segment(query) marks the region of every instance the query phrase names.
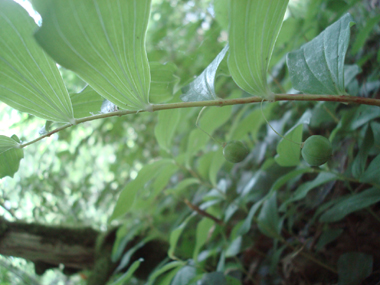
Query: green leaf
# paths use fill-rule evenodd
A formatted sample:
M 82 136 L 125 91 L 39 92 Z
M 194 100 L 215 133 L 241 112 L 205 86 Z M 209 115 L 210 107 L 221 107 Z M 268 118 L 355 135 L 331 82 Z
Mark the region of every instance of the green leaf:
M 152 273 L 149 277 L 147 284 L 148 285 L 152 285 L 156 278 L 167 271 L 171 270 L 174 268 L 180 267 L 184 266 L 184 262 L 180 261 L 174 261 L 167 264 L 166 264 Z
M 147 243 L 153 239 L 153 236 L 146 236 L 146 237 L 131 248 L 124 254 L 120 262 L 115 270 L 115 272 L 119 272 L 127 266 L 131 260 L 131 259 L 136 252 L 140 249 Z
M 192 214 L 186 218 L 179 226 L 170 233 L 170 237 L 169 242 L 170 247 L 168 251 L 168 256 L 173 259 L 175 259 L 175 257 L 174 255 L 178 240 L 179 240 L 179 238 L 190 219 L 196 215 L 194 214 Z
M 232 283 L 227 283 L 226 277 L 225 277 L 223 273 L 219 272 L 212 272 L 210 273 L 205 273 L 200 281 L 198 281 L 197 285 L 216 285 L 214 284 L 223 285 L 227 285 Z
M 306 197 L 306 196 L 309 192 L 311 190 L 319 186 L 331 181 L 336 180 L 338 179 L 336 175 L 332 173 L 324 172 L 322 172 L 312 181 L 307 182 L 298 187 L 291 197 L 287 200 L 281 205 L 280 210 L 284 210 L 287 205 L 292 202 L 300 200 Z
M 178 194 L 183 191 L 181 190 L 186 190 L 189 186 L 200 183 L 199 179 L 195 178 L 187 178 L 178 183 L 175 187 L 176 188 L 166 190 L 165 193 L 167 194 L 171 194 L 171 193 L 179 195 Z
M 15 140 L 6 136 L 0 135 L 0 154 L 1 154 L 11 149 L 18 148 L 20 147 L 20 144 Z
M 242 236 L 239 236 L 237 237 L 229 243 L 229 245 L 225 252 L 225 257 L 232 257 L 236 256 L 240 253 L 242 245 Z
M 176 76 L 175 73 L 177 69 L 176 65 L 173 63 L 168 63 L 162 64 L 158 62 L 150 62 L 151 83 L 149 95 L 149 99 L 150 103 L 155 103 L 153 104 L 162 103 L 168 101 L 172 99 L 174 94 L 174 90 L 176 86 L 179 81 L 179 77 Z
M 232 133 L 228 136 L 232 139 L 239 140 L 245 139 L 248 134 L 254 139 L 256 139 L 257 134 L 260 128 L 265 121 L 265 120 L 259 107 L 251 112 L 239 122 L 237 126 L 230 132 Z M 269 116 L 271 111 L 276 104 L 266 104 L 263 108 L 263 112 L 265 116 Z
M 0 136 L 0 179 L 7 176 L 13 177 L 16 172 L 18 171 L 21 159 L 24 157 L 24 152 L 22 148 L 19 148 L 20 144 L 19 138 L 15 134 L 11 138 L 1 135 Z
M 277 205 L 276 192 L 271 197 L 264 202 L 257 220 L 258 227 L 260 231 L 268 237 L 276 239 L 280 237 L 281 228 L 282 226 L 282 222 L 279 217 L 278 212 Z
M 179 270 L 175 276 L 172 281 L 172 284 L 181 285 L 189 285 L 191 280 L 196 276 L 196 268 L 192 266 L 184 266 Z
M 174 109 L 172 110 L 168 110 L 160 111 L 158 115 L 158 122 L 155 128 L 155 134 L 157 141 L 161 148 L 170 153 L 171 149 L 172 140 L 180 119 L 180 109 Z
M 12 107 L 16 109 L 50 121 L 67 122 L 74 123 L 72 107 L 69 96 L 56 65 L 44 52 L 37 44 L 33 37 L 33 33 L 37 27 L 34 21 L 20 5 L 10 0 L 2 0 L 0 4 L 0 68 L 1 72 L 0 83 L 0 100 Z
M 65 2 L 55 0 L 46 2 L 39 11 L 43 19 L 42 27 L 35 34 L 35 38 L 48 54 L 62 66 L 75 72 L 83 79 L 99 94 L 121 108 L 126 109 L 145 109 L 149 103 L 150 71 L 145 48 L 145 38 L 150 12 L 151 0 L 113 1 L 85 0 L 81 1 L 69 0 Z
M 230 12 L 229 41 L 230 49 L 228 59 L 228 64 L 231 75 L 238 86 L 248 93 L 266 98 L 271 97 L 272 94 L 267 83 L 267 75 L 268 67 L 276 40 L 280 30 L 286 10 L 288 2 L 287 0 L 273 0 L 269 1 L 255 0 L 241 0 L 237 1 L 230 1 Z
M 352 120 L 348 123 L 352 123 L 351 124 L 349 129 L 353 131 L 354 130 L 356 130 L 368 122 L 376 118 L 380 117 L 380 109 L 378 106 L 374 106 L 362 105 L 355 111 L 354 117 L 352 114 L 348 113 L 348 115 L 351 119 Z
M 352 54 L 356 54 L 359 50 L 361 50 L 374 27 L 379 23 L 380 19 L 380 15 L 377 15 L 370 19 L 366 19 L 366 23 L 364 27 L 361 29 L 359 31 L 356 38 L 351 51 Z
M 376 188 L 370 188 L 360 193 L 346 196 L 346 198 L 342 200 L 324 213 L 323 213 L 318 221 L 328 223 L 332 222 L 336 222 L 342 219 L 349 214 L 367 207 L 380 201 L 380 189 Z
M 133 277 L 133 273 L 138 269 L 141 263 L 141 262 L 145 261 L 142 259 L 138 259 L 140 260 L 135 261 L 121 277 L 111 284 L 112 285 L 121 285 L 128 284 L 125 282 L 127 282 Z
M 365 135 L 359 148 L 359 151 L 353 162 L 352 167 L 352 174 L 355 178 L 359 179 L 365 169 L 368 156 L 371 149 L 374 143 L 374 137 L 373 133 L 372 128 L 368 125 Z
M 288 181 L 293 179 L 300 175 L 301 175 L 305 173 L 313 172 L 313 169 L 311 168 L 303 168 L 299 169 L 296 169 L 282 176 L 275 181 L 267 195 L 267 197 L 270 197 L 273 193 L 279 189 L 288 182 Z
M 219 24 L 224 30 L 228 30 L 229 20 L 228 13 L 229 15 L 229 1 L 231 0 L 215 0 L 213 1 L 215 16 L 215 18 Z
M 261 201 L 256 202 L 251 208 L 248 214 L 243 223 L 240 227 L 237 234 L 240 235 L 245 235 L 250 229 L 252 224 L 252 220 L 256 213 L 259 209 L 262 204 L 263 204 L 264 200 L 259 200 Z
M 379 167 L 380 163 L 380 155 L 377 155 L 372 161 L 366 170 L 362 175 L 360 179 L 361 182 L 371 183 L 373 184 L 377 184 L 377 187 L 379 187 L 380 183 Z
M 344 68 L 344 77 L 345 87 L 347 87 L 350 82 L 362 71 L 360 67 L 358 65 L 354 64 L 352 65 L 345 65 Z
M 215 222 L 212 220 L 208 218 L 204 218 L 197 224 L 196 233 L 196 241 L 194 250 L 193 255 L 193 259 L 196 263 L 198 256 L 199 252 L 202 247 L 206 242 L 209 236 L 209 232 L 212 227 L 213 227 Z
M 215 151 L 213 156 L 211 162 L 209 170 L 209 179 L 212 185 L 216 186 L 217 184 L 217 175 L 219 171 L 225 162 L 226 161 L 221 150 L 217 151 Z
M 277 147 L 277 154 L 274 160 L 281 166 L 286 167 L 295 166 L 299 164 L 300 160 L 300 156 L 301 150 L 300 145 L 302 141 L 302 137 L 303 125 L 304 123 L 309 124 L 311 115 L 311 111 L 307 111 L 300 119 L 284 136 L 287 139 L 281 139 Z
M 232 110 L 232 106 L 226 106 L 221 108 L 219 107 L 214 107 L 206 109 L 203 113 L 199 121 L 199 124 L 202 129 L 211 134 L 217 129 L 227 122 L 230 119 Z
M 226 276 L 225 276 L 227 283 L 227 285 L 242 285 L 241 281 L 238 279 L 234 277 L 228 275 Z
M 324 30 L 323 32 L 311 41 L 302 46 L 299 50 L 292 52 L 287 55 L 287 63 L 291 80 L 294 88 L 304 93 L 313 94 L 321 94 L 342 95 L 346 95 L 344 79 L 344 61 L 350 37 L 350 30 L 353 20 L 350 14 L 345 14 L 344 16 Z
M 116 237 L 115 241 L 113 245 L 111 257 L 112 262 L 117 262 L 121 257 L 129 241 L 130 241 L 140 232 L 143 227 L 143 224 L 139 223 L 131 226 L 131 224 L 124 224 L 117 229 L 116 233 Z
M 171 282 L 174 277 L 176 274 L 181 268 L 182 267 L 178 267 L 165 274 L 164 275 L 162 278 L 159 278 L 159 281 L 153 284 L 156 285 L 169 285 L 173 284 Z
M 90 116 L 98 113 L 101 111 L 101 107 L 104 99 L 88 85 L 84 89 L 77 93 L 70 94 L 72 105 L 73 103 L 74 117 L 77 118 L 81 118 Z
M 172 164 L 172 161 L 168 159 L 163 159 L 144 166 L 139 172 L 135 180 L 128 183 L 126 187 L 122 190 L 118 199 L 112 215 L 111 214 L 110 221 L 111 221 L 122 216 L 128 212 L 133 205 L 135 200 L 136 194 L 141 190 L 143 190 L 145 183 L 146 183 L 155 177 L 159 174 L 161 169 L 169 164 Z
M 324 246 L 330 243 L 335 240 L 343 233 L 343 229 L 339 228 L 340 229 L 329 229 L 323 232 L 318 241 L 316 245 L 316 250 L 320 251 L 321 250 L 322 250 Z
M 222 108 L 210 108 L 204 111 L 199 121 L 199 125 L 203 130 L 212 135 L 215 130 L 220 127 L 230 119 L 231 114 L 232 110 L 232 106 L 227 106 Z M 187 158 L 187 163 L 189 164 L 191 157 L 204 147 L 210 138 L 203 132 L 199 129 L 195 129 L 190 133 L 188 141 L 186 154 Z
M 339 257 L 338 264 L 338 272 L 339 280 L 338 285 L 357 285 L 359 284 L 372 273 L 373 263 L 373 256 L 364 253 L 358 252 L 349 252 L 343 254 Z
M 228 44 L 223 49 L 218 55 L 202 73 L 196 79 L 183 89 L 184 94 L 181 95 L 181 100 L 185 102 L 196 101 L 217 100 L 218 98 L 215 92 L 214 88 L 215 76 L 218 68 L 225 55 L 228 50 Z

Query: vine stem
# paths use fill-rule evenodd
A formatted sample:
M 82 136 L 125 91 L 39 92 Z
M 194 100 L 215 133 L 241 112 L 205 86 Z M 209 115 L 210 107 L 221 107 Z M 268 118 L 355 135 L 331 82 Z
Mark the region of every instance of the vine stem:
M 353 104 L 360 104 L 376 106 L 380 106 L 380 99 L 366 98 L 354 96 L 336 95 L 325 95 L 303 94 L 276 94 L 272 100 L 264 99 L 260 97 L 253 97 L 233 99 L 219 100 L 188 102 L 183 102 L 164 104 L 150 105 L 148 110 L 120 110 L 108 113 L 95 115 L 78 119 L 75 119 L 75 124 L 68 124 L 47 133 L 29 142 L 19 145 L 19 148 L 23 148 L 34 143 L 52 135 L 53 134 L 77 124 L 110 117 L 121 116 L 143 112 L 152 112 L 173 109 L 198 107 L 219 106 L 224 106 L 241 104 L 258 103 L 262 101 L 276 102 L 277 101 L 323 101 L 344 103 Z

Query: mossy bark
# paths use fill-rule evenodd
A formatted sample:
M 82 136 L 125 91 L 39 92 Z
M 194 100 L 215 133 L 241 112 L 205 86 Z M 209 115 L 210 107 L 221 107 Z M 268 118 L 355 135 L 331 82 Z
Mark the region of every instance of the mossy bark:
M 88 279 L 88 285 L 105 285 L 119 264 L 111 262 L 111 255 L 117 227 L 105 233 L 101 233 L 89 227 L 78 228 L 66 227 L 50 226 L 32 223 L 18 222 L 10 222 L 0 218 L 0 254 L 10 256 L 19 257 L 32 261 L 35 265 L 35 273 L 41 275 L 48 269 L 57 267 L 62 263 L 65 267 L 63 273 L 69 275 L 84 270 L 90 270 L 91 274 Z M 162 241 L 154 240 L 147 243 L 133 254 L 129 264 L 142 257 L 145 261 L 135 273 L 136 278 L 146 279 L 149 274 L 167 255 L 168 244 Z M 125 252 L 141 241 L 145 237 L 136 237 L 126 245 Z

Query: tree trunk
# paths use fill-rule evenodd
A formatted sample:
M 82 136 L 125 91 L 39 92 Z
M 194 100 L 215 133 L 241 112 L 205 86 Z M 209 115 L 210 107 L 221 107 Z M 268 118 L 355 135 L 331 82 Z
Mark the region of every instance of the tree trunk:
M 61 263 L 67 268 L 79 270 L 90 269 L 93 267 L 95 260 L 95 245 L 97 237 L 99 233 L 91 228 L 73 228 L 48 226 L 32 223 L 30 224 L 22 222 L 9 222 L 4 220 L 0 220 L 0 254 L 5 255 L 23 258 L 34 262 L 36 266 L 36 274 L 42 274 L 47 268 L 58 267 Z
M 10 256 L 23 258 L 34 262 L 36 274 L 42 275 L 47 269 L 57 267 L 61 264 L 65 265 L 63 273 L 70 275 L 82 270 L 93 270 L 92 275 L 88 280 L 88 285 L 100 285 L 105 284 L 119 263 L 112 263 L 111 258 L 112 247 L 116 236 L 116 228 L 106 233 L 101 233 L 91 228 L 86 227 L 82 228 L 77 228 L 50 226 L 32 223 L 16 222 L 9 222 L 0 218 L 0 254 Z M 145 261 L 139 269 L 134 274 L 139 278 L 146 278 L 158 263 L 165 258 L 168 246 L 165 242 L 154 240 L 147 243 L 133 254 L 129 264 L 142 257 Z M 126 245 L 125 252 L 141 241 L 143 237 L 136 237 Z M 96 242 L 102 238 L 101 249 Z

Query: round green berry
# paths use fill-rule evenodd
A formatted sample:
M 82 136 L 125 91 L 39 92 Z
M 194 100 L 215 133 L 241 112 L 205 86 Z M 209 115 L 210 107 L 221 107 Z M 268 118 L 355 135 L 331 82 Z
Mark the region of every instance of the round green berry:
M 327 162 L 332 155 L 332 146 L 329 140 L 325 137 L 318 135 L 311 136 L 304 142 L 302 150 L 302 156 L 307 163 L 311 166 L 319 166 Z
M 249 151 L 247 147 L 240 141 L 234 141 L 234 140 L 229 142 L 225 145 L 223 150 L 223 154 L 226 160 L 233 163 L 237 163 L 242 161 L 246 158 L 249 153 Z

